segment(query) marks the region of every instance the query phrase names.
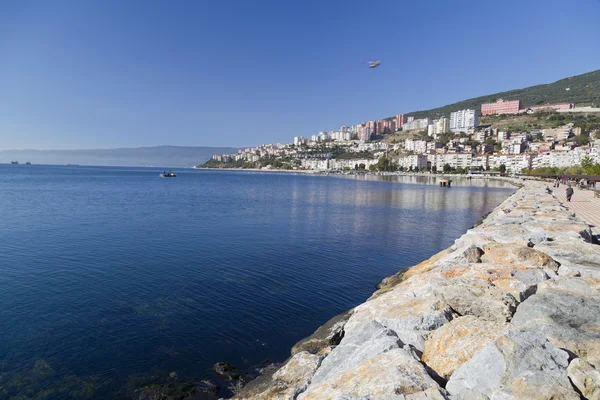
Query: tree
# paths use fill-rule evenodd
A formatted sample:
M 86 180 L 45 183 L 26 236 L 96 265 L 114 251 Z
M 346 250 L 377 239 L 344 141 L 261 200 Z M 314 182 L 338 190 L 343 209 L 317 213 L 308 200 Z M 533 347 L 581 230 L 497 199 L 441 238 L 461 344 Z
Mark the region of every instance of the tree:
M 444 164 L 443 168 L 443 172 L 445 173 L 449 173 L 452 169 L 450 165 L 448 164 Z
M 358 167 L 359 170 L 364 171 L 366 169 L 366 165 L 364 163 L 360 163 Z
M 589 144 L 590 142 L 590 138 L 586 135 L 582 134 L 574 137 L 574 142 L 581 146 L 585 146 Z
M 432 173 L 436 173 L 437 172 L 437 168 L 435 165 L 431 167 L 431 171 Z
M 543 141 L 544 139 L 543 133 L 541 132 L 537 132 L 535 138 L 536 141 Z
M 379 171 L 385 171 L 389 170 L 390 163 L 389 159 L 385 156 L 383 156 L 378 160 L 377 167 Z
M 501 164 L 499 168 L 499 172 L 502 173 L 506 173 L 506 168 L 505 164 Z
M 369 171 L 374 172 L 377 170 L 377 165 L 373 164 L 369 166 Z
M 600 164 L 598 163 L 594 163 L 589 157 L 585 157 L 581 162 L 581 166 L 584 172 L 589 175 L 600 175 Z
M 414 168 L 414 172 L 418 173 L 420 170 L 418 166 Z

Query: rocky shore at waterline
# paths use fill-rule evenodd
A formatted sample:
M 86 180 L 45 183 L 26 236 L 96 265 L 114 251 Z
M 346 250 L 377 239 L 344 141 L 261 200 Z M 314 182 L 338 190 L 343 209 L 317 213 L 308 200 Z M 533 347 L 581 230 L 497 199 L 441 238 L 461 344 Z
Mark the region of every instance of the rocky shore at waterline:
M 336 317 L 293 347 L 291 356 L 280 368 L 250 382 L 233 398 L 239 400 L 299 399 L 380 400 L 389 399 L 600 399 L 600 246 L 592 243 L 590 227 L 579 219 L 546 190 L 546 184 L 528 181 L 490 214 L 483 222 L 456 240 L 454 245 L 402 273 L 385 279 L 378 286 L 378 290 L 364 303 Z

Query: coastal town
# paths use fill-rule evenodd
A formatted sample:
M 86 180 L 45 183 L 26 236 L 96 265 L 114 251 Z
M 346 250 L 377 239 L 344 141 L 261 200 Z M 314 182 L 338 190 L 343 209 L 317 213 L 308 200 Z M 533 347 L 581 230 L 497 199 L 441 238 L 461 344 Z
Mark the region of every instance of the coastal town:
M 291 143 L 264 144 L 250 148 L 244 148 L 233 154 L 215 154 L 202 168 L 249 168 L 324 171 L 394 171 L 442 173 L 479 173 L 486 171 L 513 174 L 577 167 L 586 161 L 600 163 L 600 108 L 570 103 L 543 104 L 523 106 L 520 100 L 498 99 L 494 102 L 481 104 L 480 109 L 462 109 L 444 115 L 416 118 L 408 114 L 399 114 L 393 117 L 341 127 L 337 130 L 319 132 L 309 137 L 296 136 Z

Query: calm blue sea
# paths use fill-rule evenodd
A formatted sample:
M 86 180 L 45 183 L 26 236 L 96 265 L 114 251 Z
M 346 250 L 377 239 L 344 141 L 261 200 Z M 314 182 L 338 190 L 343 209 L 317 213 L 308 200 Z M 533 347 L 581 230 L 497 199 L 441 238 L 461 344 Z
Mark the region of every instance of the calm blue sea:
M 160 179 L 158 169 L 68 166 L 0 165 L 0 399 L 19 395 L 37 399 L 124 398 L 138 385 L 152 379 L 166 380 L 173 371 L 180 380 L 215 379 L 210 365 L 223 359 L 245 368 L 267 361 L 284 361 L 291 346 L 331 317 L 369 298 L 377 281 L 444 249 L 515 190 L 502 182 L 456 181 L 453 188 L 440 188 L 429 178 L 326 177 L 298 174 L 179 170 L 176 179 Z

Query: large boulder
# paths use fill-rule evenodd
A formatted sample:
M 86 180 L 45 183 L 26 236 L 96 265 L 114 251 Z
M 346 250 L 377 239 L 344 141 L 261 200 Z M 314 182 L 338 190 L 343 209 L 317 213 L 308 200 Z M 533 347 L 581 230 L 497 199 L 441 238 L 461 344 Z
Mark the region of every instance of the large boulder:
M 348 333 L 337 347 L 333 349 L 323 361 L 313 377 L 311 382 L 314 384 L 327 380 L 334 376 L 337 376 L 352 368 L 366 360 L 393 349 L 400 347 L 402 343 L 394 332 L 375 321 L 369 321 L 357 327 Z
M 584 278 L 559 278 L 556 282 L 548 281 L 540 286 L 537 293 L 521 303 L 512 319 L 512 324 L 519 329 L 535 330 L 549 339 L 551 343 L 576 355 L 595 365 L 600 365 L 600 298 Z
M 488 321 L 498 321 L 502 322 L 509 321 L 516 309 L 517 302 L 512 295 L 487 282 L 478 279 L 466 278 L 459 278 L 450 280 L 446 284 L 435 289 L 436 293 L 441 296 L 450 307 L 460 315 L 472 315 Z
M 491 264 L 504 265 L 508 264 L 523 267 L 530 267 L 549 268 L 557 272 L 559 264 L 546 254 L 532 248 L 515 244 L 501 243 L 495 243 L 489 245 L 484 249 L 485 253 L 482 257 L 482 262 Z
M 297 398 L 301 400 L 343 399 L 352 400 L 395 400 L 422 399 L 441 400 L 446 399 L 445 392 L 427 373 L 424 366 L 408 352 L 401 348 L 396 348 L 367 359 L 338 374 L 332 375 L 325 380 L 312 383 L 307 390 Z
M 326 323 L 320 327 L 310 336 L 297 342 L 293 347 L 291 351 L 292 355 L 302 351 L 307 351 L 313 354 L 317 353 L 326 347 L 339 344 L 344 334 L 344 326 L 350 317 L 353 310 L 349 310 L 332 318 Z
M 600 400 L 600 372 L 596 368 L 580 358 L 572 360 L 567 369 L 568 375 L 572 382 L 586 399 L 591 400 Z
M 319 366 L 323 356 L 312 354 L 306 351 L 301 351 L 292 356 L 282 367 L 270 375 L 259 378 L 245 386 L 240 393 L 232 398 L 236 400 L 292 400 L 296 399 L 297 395 L 306 389 L 313 375 Z
M 455 319 L 431 333 L 426 342 L 422 357 L 422 361 L 440 376 L 447 379 L 453 374 L 456 369 L 473 357 L 475 353 L 504 334 L 508 327 L 506 323 L 494 321 L 487 321 L 471 316 L 464 316 Z
M 510 331 L 478 352 L 468 361 L 456 370 L 447 383 L 446 388 L 452 396 L 458 399 L 520 399 L 541 400 L 554 399 L 579 400 L 579 395 L 573 388 L 567 375 L 567 370 L 569 357 L 568 353 L 551 344 L 543 336 L 531 331 L 522 332 L 516 331 Z
M 452 311 L 445 302 L 433 295 L 433 289 L 440 279 L 427 274 L 421 274 L 410 279 L 397 286 L 390 291 L 368 301 L 355 308 L 353 314 L 344 327 L 347 336 L 355 329 L 360 330 L 362 325 L 368 322 L 375 321 L 393 331 L 403 343 L 412 345 L 422 352 L 425 339 L 430 331 L 438 328 L 452 319 Z

